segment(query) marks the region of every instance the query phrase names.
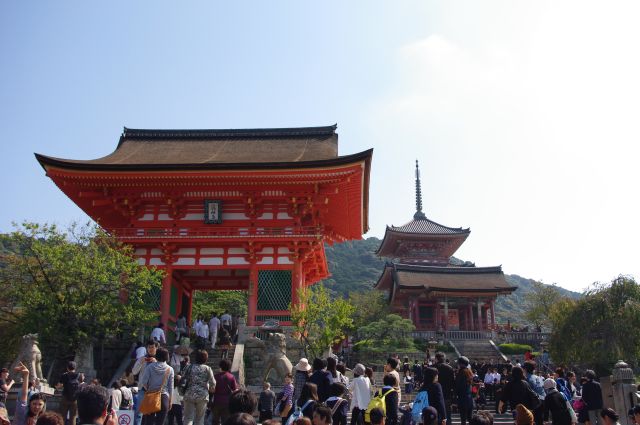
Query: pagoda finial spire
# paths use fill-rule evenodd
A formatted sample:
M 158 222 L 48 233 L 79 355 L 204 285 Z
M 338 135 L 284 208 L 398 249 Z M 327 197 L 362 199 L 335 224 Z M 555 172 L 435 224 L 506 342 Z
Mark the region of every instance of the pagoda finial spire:
M 419 219 L 426 219 L 426 217 L 422 210 L 422 197 L 421 193 L 420 174 L 418 160 L 416 160 L 416 169 L 415 174 L 416 178 L 415 182 L 416 188 L 416 212 L 414 215 L 414 219 L 418 220 Z

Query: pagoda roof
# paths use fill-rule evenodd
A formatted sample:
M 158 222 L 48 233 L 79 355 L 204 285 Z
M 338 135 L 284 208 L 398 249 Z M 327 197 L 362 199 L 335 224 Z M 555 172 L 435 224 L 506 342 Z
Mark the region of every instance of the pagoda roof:
M 104 157 L 91 160 L 79 160 L 65 159 L 36 154 L 37 159 L 44 168 L 51 166 L 69 169 L 94 171 L 171 170 L 257 169 L 310 168 L 345 164 L 364 159 L 371 159 L 372 149 L 352 155 L 338 156 L 338 135 L 336 131 L 337 125 L 318 127 L 249 129 L 181 130 L 154 130 L 130 129 L 125 127 L 115 151 Z
M 447 241 L 440 250 L 439 256 L 443 258 L 447 258 L 453 255 L 470 234 L 470 228 L 453 228 L 442 225 L 425 217 L 414 219 L 402 226 L 387 226 L 385 232 L 383 239 L 376 252 L 378 256 L 394 258 L 400 258 L 405 255 L 400 253 L 404 244 L 410 242 Z
M 387 263 L 383 272 L 374 288 L 382 290 L 391 290 L 394 298 L 399 292 L 412 291 L 423 291 L 441 293 L 456 293 L 460 292 L 471 293 L 480 293 L 507 294 L 515 291 L 517 287 L 509 285 L 506 281 L 501 266 L 489 267 L 460 267 L 452 266 L 446 267 L 426 266 L 398 263 Z
M 387 226 L 388 231 L 403 233 L 423 234 L 434 235 L 462 235 L 470 233 L 470 228 L 462 229 L 464 228 L 453 228 L 442 225 L 425 217 L 411 220 L 411 221 L 401 226 Z

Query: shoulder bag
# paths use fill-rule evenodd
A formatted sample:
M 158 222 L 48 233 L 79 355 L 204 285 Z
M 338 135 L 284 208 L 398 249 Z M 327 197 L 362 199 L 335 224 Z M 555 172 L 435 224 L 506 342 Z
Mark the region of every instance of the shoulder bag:
M 161 393 L 162 389 L 165 385 L 167 379 L 171 369 L 168 365 L 161 386 L 155 391 L 146 391 L 142 400 L 139 410 L 143 415 L 147 415 L 157 413 L 162 409 L 161 404 Z

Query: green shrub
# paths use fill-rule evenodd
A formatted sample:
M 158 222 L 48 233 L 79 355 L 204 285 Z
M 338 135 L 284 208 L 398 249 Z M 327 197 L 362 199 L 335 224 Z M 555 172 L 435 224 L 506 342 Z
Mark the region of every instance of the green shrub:
M 530 345 L 522 344 L 509 343 L 499 344 L 500 351 L 504 354 L 512 355 L 517 354 L 523 354 L 527 351 L 533 351 L 533 349 Z

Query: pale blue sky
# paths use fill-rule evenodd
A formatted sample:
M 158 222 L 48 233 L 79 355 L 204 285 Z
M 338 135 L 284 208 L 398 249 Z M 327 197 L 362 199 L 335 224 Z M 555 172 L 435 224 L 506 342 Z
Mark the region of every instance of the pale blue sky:
M 0 231 L 10 231 L 12 221 L 30 220 L 66 223 L 87 217 L 53 185 L 33 158 L 33 151 L 64 158 L 87 159 L 104 156 L 114 149 L 123 126 L 138 128 L 240 128 L 329 125 L 338 122 L 341 155 L 374 147 L 369 235 L 381 237 L 386 224 L 403 225 L 413 214 L 413 160 L 421 160 L 424 200 L 427 216 L 445 225 L 471 227 L 472 234 L 456 256 L 484 265 L 502 264 L 505 271 L 579 290 L 597 280 L 609 280 L 620 273 L 640 275 L 636 243 L 640 233 L 636 225 L 638 204 L 637 173 L 640 105 L 639 10 L 638 2 L 405 1 L 330 1 L 322 2 L 274 1 L 218 2 L 119 1 L 101 2 L 73 1 L 26 2 L 8 0 L 0 3 L 0 146 L 3 207 L 0 211 Z

